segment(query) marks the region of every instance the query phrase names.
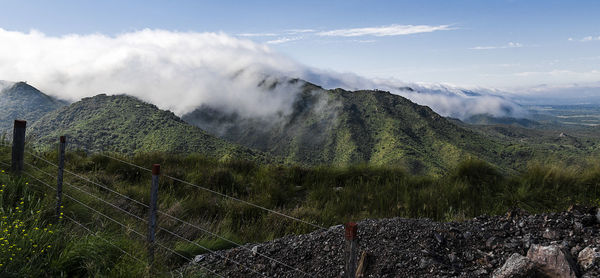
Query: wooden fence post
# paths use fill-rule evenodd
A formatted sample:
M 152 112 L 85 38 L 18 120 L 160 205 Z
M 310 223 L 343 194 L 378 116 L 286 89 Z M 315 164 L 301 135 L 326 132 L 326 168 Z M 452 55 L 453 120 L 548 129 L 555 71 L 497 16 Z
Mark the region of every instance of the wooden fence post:
M 357 230 L 357 224 L 353 222 L 345 223 L 345 248 L 344 252 L 345 268 L 345 278 L 354 278 L 355 276 L 357 264 L 358 243 Z
M 148 252 L 149 264 L 152 265 L 154 260 L 154 247 L 155 237 L 156 221 L 157 207 L 158 189 L 158 185 L 160 173 L 160 164 L 153 164 L 152 171 L 152 178 L 149 213 L 148 242 Z
M 26 121 L 22 120 L 15 120 L 14 123 L 13 135 L 12 158 L 11 169 L 14 173 L 19 174 L 23 170 L 24 164 L 24 153 L 25 137 Z
M 58 220 L 62 219 L 61 209 L 62 203 L 62 196 L 63 176 L 65 157 L 66 136 L 60 136 L 59 151 L 58 155 L 59 159 L 58 163 L 57 188 L 56 196 L 57 200 L 56 207 L 56 215 Z

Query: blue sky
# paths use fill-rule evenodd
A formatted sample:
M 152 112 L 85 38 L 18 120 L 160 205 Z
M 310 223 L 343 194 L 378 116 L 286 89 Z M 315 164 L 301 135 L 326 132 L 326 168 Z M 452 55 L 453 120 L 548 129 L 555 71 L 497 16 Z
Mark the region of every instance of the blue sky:
M 506 88 L 544 84 L 600 83 L 600 1 L 527 1 L 523 0 L 483 1 L 472 0 L 450 1 L 212 1 L 84 1 L 1 1 L 4 13 L 0 18 L 0 28 L 11 31 L 26 32 L 35 29 L 49 36 L 59 37 L 69 34 L 86 35 L 96 33 L 112 36 L 147 28 L 174 31 L 209 32 L 223 32 L 231 36 L 266 44 L 271 48 L 311 67 L 356 73 L 368 77 L 391 78 L 413 82 L 445 82 L 458 85 Z

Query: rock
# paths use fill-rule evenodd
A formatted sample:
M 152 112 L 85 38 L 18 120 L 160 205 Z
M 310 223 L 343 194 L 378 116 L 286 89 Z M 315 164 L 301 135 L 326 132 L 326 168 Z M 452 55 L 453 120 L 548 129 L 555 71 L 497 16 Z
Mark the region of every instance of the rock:
M 576 266 L 573 260 L 568 253 L 557 245 L 541 246 L 543 245 L 532 244 L 527 254 L 527 258 L 528 258 L 537 265 L 539 271 L 549 277 L 556 277 L 573 278 L 577 277 Z
M 196 255 L 193 260 L 193 263 L 198 263 L 204 260 L 205 258 L 205 256 L 203 255 Z
M 433 231 L 434 237 L 439 244 L 443 244 L 445 241 L 444 237 L 440 234 L 434 231 L 434 233 Z
M 482 276 L 488 274 L 487 270 L 486 270 L 482 268 L 483 269 L 479 269 L 473 272 L 474 275 L 478 276 Z
M 499 243 L 499 239 L 493 236 L 486 240 L 486 247 L 494 249 Z
M 590 215 L 584 215 L 581 219 L 581 223 L 582 223 L 584 227 L 589 227 L 597 223 L 597 214 L 596 216 Z
M 497 269 L 493 272 L 492 277 L 497 278 L 512 278 L 529 277 L 534 276 L 535 272 L 535 264 L 528 258 L 517 253 L 513 253 L 506 261 L 503 266 Z
M 449 255 L 448 253 L 448 258 L 450 262 L 451 263 L 455 263 L 457 260 L 458 259 L 455 253 L 450 253 Z
M 556 231 L 548 229 L 546 229 L 543 234 L 543 237 L 549 239 L 554 239 L 558 238 L 558 233 Z
M 588 246 L 581 251 L 580 251 L 578 255 L 577 260 L 582 269 L 586 270 L 590 269 L 593 265 L 597 264 L 600 260 L 600 253 L 595 249 L 597 248 L 592 248 Z
M 515 211 L 506 216 L 481 216 L 461 222 L 437 222 L 427 219 L 394 218 L 390 219 L 368 219 L 357 222 L 360 227 L 359 250 L 370 250 L 373 255 L 369 257 L 364 277 L 524 277 L 574 277 L 579 274 L 583 277 L 600 277 L 600 238 L 598 234 L 600 223 L 596 222 L 596 208 L 573 207 L 570 212 L 530 215 Z M 297 269 L 319 277 L 339 277 L 345 265 L 342 253 L 345 241 L 342 224 L 321 230 L 317 230 L 305 235 L 291 235 L 263 243 L 251 243 L 241 247 L 204 254 L 196 259 L 197 263 L 190 263 L 189 267 L 203 272 L 202 267 L 210 269 L 225 277 L 240 278 L 270 277 L 287 278 L 303 277 Z M 233 264 L 233 260 L 253 266 L 249 269 Z M 258 254 L 264 254 L 278 261 L 274 261 Z M 545 247 L 535 244 L 550 245 Z M 588 245 L 588 250 L 581 252 Z M 277 262 L 286 263 L 288 267 Z M 553 230 L 557 235 L 551 235 Z
M 419 268 L 423 269 L 427 268 L 433 264 L 433 261 L 431 259 L 425 258 L 421 258 L 420 262 L 419 263 Z
M 472 235 L 473 234 L 469 231 L 467 231 L 463 233 L 463 237 L 466 239 L 469 239 Z

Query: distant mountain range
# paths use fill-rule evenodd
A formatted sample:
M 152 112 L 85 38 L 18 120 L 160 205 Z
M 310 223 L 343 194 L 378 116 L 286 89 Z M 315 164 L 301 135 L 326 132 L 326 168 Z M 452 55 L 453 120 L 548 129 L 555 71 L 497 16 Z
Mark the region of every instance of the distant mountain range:
M 488 115 L 476 115 L 462 121 L 440 116 L 428 107 L 416 104 L 401 96 L 380 90 L 349 91 L 341 89 L 326 90 L 319 86 L 297 79 L 263 81 L 257 86 L 273 90 L 290 82 L 300 90 L 290 110 L 266 116 L 241 116 L 225 109 L 204 105 L 181 117 L 133 97 L 124 95 L 96 95 L 71 104 L 50 97 L 25 83 L 3 83 L 0 105 L 4 110 L 0 121 L 4 130 L 11 130 L 14 118 L 28 120 L 28 141 L 39 146 L 53 146 L 60 135 L 67 135 L 71 144 L 93 151 L 115 151 L 129 154 L 152 151 L 179 153 L 199 153 L 220 159 L 238 158 L 264 162 L 280 162 L 292 164 L 345 166 L 359 164 L 401 166 L 413 173 L 428 173 L 441 174 L 463 160 L 473 158 L 484 160 L 505 170 L 514 170 L 522 167 L 533 157 L 574 158 L 597 150 L 592 131 L 586 131 L 584 139 L 569 136 L 557 137 L 550 128 L 544 127 L 544 131 L 533 131 L 527 128 L 538 127 L 539 123 L 530 120 Z

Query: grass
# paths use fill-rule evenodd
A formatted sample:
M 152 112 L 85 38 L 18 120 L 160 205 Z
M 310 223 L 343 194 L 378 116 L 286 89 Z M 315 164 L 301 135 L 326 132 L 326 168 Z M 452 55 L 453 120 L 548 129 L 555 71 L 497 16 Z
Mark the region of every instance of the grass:
M 170 155 L 162 153 L 144 153 L 129 157 L 119 157 L 147 168 L 156 163 L 161 164 L 163 175 L 160 180 L 159 210 L 220 235 L 228 240 L 213 237 L 197 229 L 159 215 L 159 226 L 179 234 L 193 242 L 187 242 L 163 232 L 157 233 L 157 241 L 190 259 L 209 250 L 219 250 L 234 247 L 234 243 L 262 242 L 290 234 L 308 233 L 314 228 L 168 178 L 173 176 L 216 191 L 326 227 L 367 218 L 400 217 L 426 217 L 441 221 L 462 220 L 483 214 L 497 215 L 517 206 L 533 213 L 563 210 L 572 204 L 597 205 L 600 199 L 600 169 L 555 164 L 549 165 L 532 162 L 520 173 L 509 175 L 481 160 L 467 159 L 442 176 L 420 176 L 410 174 L 402 168 L 364 165 L 345 167 L 311 167 L 263 165 L 241 160 L 220 161 L 197 155 Z M 8 242 L 22 249 L 20 254 L 2 251 L 0 272 L 6 276 L 36 276 L 41 275 L 77 277 L 102 276 L 118 277 L 133 276 L 147 277 L 152 272 L 167 275 L 192 275 L 177 272 L 185 260 L 162 248 L 157 249 L 156 263 L 151 271 L 147 264 L 145 239 L 135 234 L 133 230 L 145 235 L 146 224 L 74 189 L 74 185 L 102 198 L 129 212 L 146 219 L 147 209 L 70 175 L 65 174 L 65 192 L 129 227 L 125 229 L 65 197 L 64 214 L 81 222 L 100 234 L 90 234 L 69 221 L 54 222 L 54 193 L 33 180 L 2 174 L 0 179 L 4 185 L 1 192 L 3 227 L 11 237 Z M 101 155 L 90 155 L 76 151 L 67 153 L 66 168 L 132 198 L 148 204 L 151 174 Z M 57 172 L 53 166 L 27 155 L 27 162 L 49 173 Z M 55 180 L 28 166 L 25 170 L 53 185 Z M 113 245 L 119 246 L 142 261 L 133 260 Z M 55 153 L 49 152 L 41 155 L 51 161 L 56 159 Z M 36 243 L 37 248 L 27 242 L 30 237 Z M 5 150 L 3 160 L 9 160 Z M 15 233 L 15 224 L 21 232 Z

